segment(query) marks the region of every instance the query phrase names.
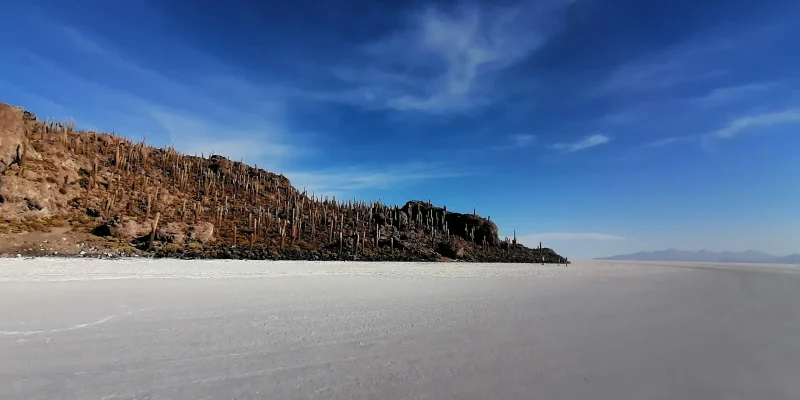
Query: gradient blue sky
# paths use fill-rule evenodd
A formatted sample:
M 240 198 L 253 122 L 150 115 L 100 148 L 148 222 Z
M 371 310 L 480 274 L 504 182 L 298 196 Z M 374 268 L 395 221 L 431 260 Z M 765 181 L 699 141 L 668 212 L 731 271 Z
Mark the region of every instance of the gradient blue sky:
M 782 255 L 800 250 L 800 3 L 788 0 L 673 0 L 563 0 L 466 2 L 270 1 L 119 1 L 0 0 L 5 19 L 0 26 L 0 101 L 25 106 L 41 117 L 72 118 L 83 128 L 108 131 L 193 153 L 219 153 L 287 175 L 300 189 L 401 204 L 410 199 L 430 199 L 451 209 L 490 215 L 506 236 L 516 232 L 528 245 L 541 241 L 574 258 L 667 248 L 727 250 L 754 248 Z

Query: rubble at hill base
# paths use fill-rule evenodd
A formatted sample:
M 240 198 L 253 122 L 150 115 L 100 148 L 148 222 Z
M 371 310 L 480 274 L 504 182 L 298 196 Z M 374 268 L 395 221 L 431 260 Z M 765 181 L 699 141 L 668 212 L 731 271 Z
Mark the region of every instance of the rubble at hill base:
M 159 257 L 316 260 L 417 261 L 461 260 L 478 262 L 565 263 L 566 259 L 547 248 L 530 249 L 508 239 L 500 240 L 496 224 L 475 214 L 462 214 L 422 201 L 410 201 L 401 207 L 372 202 L 324 198 L 296 189 L 286 177 L 216 155 L 188 156 L 169 148 L 160 149 L 104 133 L 76 131 L 71 124 L 41 122 L 30 112 L 0 103 L 0 234 L 10 235 L 68 226 L 71 234 L 100 240 L 105 247 L 121 252 Z

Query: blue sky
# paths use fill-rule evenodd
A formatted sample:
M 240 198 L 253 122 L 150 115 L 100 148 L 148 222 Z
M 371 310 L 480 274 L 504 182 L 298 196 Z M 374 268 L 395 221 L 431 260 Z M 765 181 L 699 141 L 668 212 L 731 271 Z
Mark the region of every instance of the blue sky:
M 0 100 L 28 108 L 41 117 L 73 118 L 82 128 L 109 131 L 162 146 L 173 145 L 188 153 L 219 153 L 287 175 L 296 186 L 333 195 L 403 204 L 408 199 L 430 199 L 451 209 L 490 215 L 506 236 L 516 232 L 528 245 L 541 241 L 574 258 L 667 248 L 727 250 L 754 248 L 780 254 L 800 251 L 800 26 L 800 4 L 794 1 L 698 0 L 555 0 L 469 2 L 265 1 L 110 1 L 1 0 L 5 16 L 0 47 Z

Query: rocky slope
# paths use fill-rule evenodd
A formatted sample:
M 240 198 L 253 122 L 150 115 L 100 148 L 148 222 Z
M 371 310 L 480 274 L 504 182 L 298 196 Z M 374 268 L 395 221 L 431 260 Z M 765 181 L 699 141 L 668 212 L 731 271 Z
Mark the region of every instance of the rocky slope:
M 31 112 L 0 103 L 0 235 L 5 235 L 5 242 L 27 235 L 32 238 L 28 246 L 12 248 L 0 246 L 0 253 L 41 254 L 48 250 L 30 234 L 68 228 L 62 240 L 70 243 L 59 255 L 75 253 L 85 248 L 129 254 L 197 258 L 412 260 L 462 260 L 467 261 L 563 263 L 567 260 L 548 248 L 530 249 L 509 240 L 500 240 L 495 223 L 476 215 L 458 213 L 420 201 L 410 201 L 402 206 L 370 202 L 321 198 L 294 188 L 286 177 L 214 155 L 197 157 L 182 154 L 171 148 L 160 149 L 104 133 L 76 131 L 71 124 L 39 122 Z

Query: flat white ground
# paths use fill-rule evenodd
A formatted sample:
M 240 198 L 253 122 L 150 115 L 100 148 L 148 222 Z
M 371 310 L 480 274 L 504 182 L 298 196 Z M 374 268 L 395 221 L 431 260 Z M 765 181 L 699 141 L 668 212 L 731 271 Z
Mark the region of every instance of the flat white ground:
M 407 399 L 799 399 L 800 390 L 800 268 L 790 266 L 607 262 L 577 262 L 571 266 L 540 265 L 337 263 L 229 261 L 0 259 L 0 399 L 319 399 L 340 398 Z

